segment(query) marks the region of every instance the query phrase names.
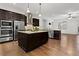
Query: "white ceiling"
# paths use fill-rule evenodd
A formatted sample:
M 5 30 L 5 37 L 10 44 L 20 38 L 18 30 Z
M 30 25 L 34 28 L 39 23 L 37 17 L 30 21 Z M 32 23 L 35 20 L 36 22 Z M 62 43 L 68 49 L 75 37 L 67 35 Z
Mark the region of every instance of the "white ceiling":
M 46 18 L 48 17 L 52 17 L 63 14 L 66 14 L 69 10 L 74 11 L 78 11 L 79 9 L 79 3 L 42 3 L 41 9 L 42 11 L 42 16 Z M 8 3 L 4 4 L 6 3 L 2 4 L 3 5 L 9 6 L 9 8 L 13 8 L 12 7 L 17 9 L 20 10 L 21 13 L 25 14 L 27 7 L 27 3 L 15 3 L 17 4 Z M 39 4 L 37 3 L 30 3 L 29 6 L 30 4 L 30 9 L 33 15 L 33 16 L 37 16 L 39 12 Z

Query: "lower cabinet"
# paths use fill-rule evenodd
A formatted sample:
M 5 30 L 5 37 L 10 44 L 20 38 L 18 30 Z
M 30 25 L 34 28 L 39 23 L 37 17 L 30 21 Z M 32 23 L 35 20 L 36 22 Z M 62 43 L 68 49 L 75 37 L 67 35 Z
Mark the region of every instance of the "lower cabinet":
M 54 33 L 53 38 L 57 40 L 60 40 L 61 38 L 61 31 L 59 30 L 54 30 Z
M 48 42 L 48 32 L 35 33 L 30 34 L 18 32 L 18 44 L 23 50 L 27 52 L 31 51 L 36 48 L 37 48 L 42 45 Z

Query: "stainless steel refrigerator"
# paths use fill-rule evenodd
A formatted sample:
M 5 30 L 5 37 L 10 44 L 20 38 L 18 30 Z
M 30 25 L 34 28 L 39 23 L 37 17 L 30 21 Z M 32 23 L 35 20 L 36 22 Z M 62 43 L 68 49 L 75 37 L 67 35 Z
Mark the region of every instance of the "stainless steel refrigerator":
M 17 32 L 20 31 L 25 30 L 24 21 L 14 21 L 14 40 L 17 40 Z

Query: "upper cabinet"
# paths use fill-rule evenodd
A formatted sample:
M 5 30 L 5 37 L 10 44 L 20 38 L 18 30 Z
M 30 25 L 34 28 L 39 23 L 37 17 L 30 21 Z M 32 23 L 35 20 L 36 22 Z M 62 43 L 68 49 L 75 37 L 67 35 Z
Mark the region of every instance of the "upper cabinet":
M 27 17 L 25 15 L 17 13 L 11 11 L 0 9 L 0 20 L 13 20 L 24 21 L 25 23 L 26 26 L 26 21 Z
M 0 20 L 5 19 L 5 11 L 1 9 L 0 10 L 0 19 L 2 19 Z

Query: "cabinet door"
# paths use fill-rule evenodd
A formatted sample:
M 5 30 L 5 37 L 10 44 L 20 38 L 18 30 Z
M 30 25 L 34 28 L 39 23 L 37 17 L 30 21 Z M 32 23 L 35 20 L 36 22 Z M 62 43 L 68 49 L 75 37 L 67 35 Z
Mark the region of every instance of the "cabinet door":
M 54 30 L 54 39 L 60 40 L 61 38 L 61 31 L 58 31 Z
M 4 19 L 5 21 L 5 10 L 0 9 L 0 20 Z
M 27 17 L 24 15 L 10 11 L 6 10 L 0 9 L 0 20 L 14 20 L 25 21 L 25 26 L 27 22 L 26 21 Z
M 12 14 L 12 12 L 8 11 L 6 11 L 5 14 L 6 20 L 11 20 Z

